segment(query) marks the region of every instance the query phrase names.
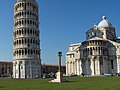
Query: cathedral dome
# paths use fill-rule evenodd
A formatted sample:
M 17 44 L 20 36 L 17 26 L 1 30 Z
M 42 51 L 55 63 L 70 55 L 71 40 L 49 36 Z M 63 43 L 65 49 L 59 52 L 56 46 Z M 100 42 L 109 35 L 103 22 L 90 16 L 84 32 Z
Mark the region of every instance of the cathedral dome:
M 107 20 L 105 16 L 104 17 L 103 15 L 102 20 L 98 25 L 100 27 L 112 27 L 112 24 Z

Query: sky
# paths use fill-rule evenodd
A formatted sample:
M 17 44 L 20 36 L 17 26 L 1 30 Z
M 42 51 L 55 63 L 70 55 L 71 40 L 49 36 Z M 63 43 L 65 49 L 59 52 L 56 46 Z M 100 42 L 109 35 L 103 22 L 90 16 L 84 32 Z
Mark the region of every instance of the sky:
M 41 55 L 42 63 L 49 64 L 57 64 L 57 58 L 58 58 L 57 54 L 60 50 L 62 53 L 62 64 L 65 64 L 65 60 L 66 60 L 65 56 L 68 51 L 68 48 L 70 44 L 75 43 L 79 43 L 85 40 L 86 40 L 85 35 L 86 31 L 90 29 L 93 25 L 94 23 L 98 24 L 102 19 L 102 16 L 106 16 L 107 18 L 112 24 L 116 29 L 116 32 L 117 36 L 120 36 L 120 0 L 36 0 L 39 5 L 39 9 L 40 33 L 40 38 L 41 42 L 40 46 L 41 50 Z M 14 9 L 14 5 L 16 0 L 1 0 L 0 7 L 0 60 L 3 61 L 12 61 L 13 59 L 13 21 Z

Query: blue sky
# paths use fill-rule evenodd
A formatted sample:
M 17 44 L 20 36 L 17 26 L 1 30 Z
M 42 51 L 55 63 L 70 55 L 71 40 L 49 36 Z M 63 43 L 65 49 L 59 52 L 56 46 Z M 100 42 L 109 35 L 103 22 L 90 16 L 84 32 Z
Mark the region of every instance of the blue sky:
M 97 24 L 101 21 L 101 18 L 104 14 L 107 18 L 113 25 L 116 29 L 117 36 L 120 36 L 120 0 L 35 0 L 38 2 L 40 9 L 39 8 L 40 26 L 40 30 L 41 48 L 42 52 L 41 53 L 42 59 L 42 63 L 51 64 L 57 64 L 57 53 L 58 51 L 62 51 L 63 53 L 62 59 L 62 63 L 65 64 L 65 55 L 68 50 L 68 46 L 73 43 L 77 43 L 81 42 L 85 40 L 85 33 L 88 29 L 92 27 L 94 22 Z M 13 6 L 15 2 L 15 0 L 2 0 L 0 4 L 0 60 L 8 61 L 12 61 L 13 39 Z

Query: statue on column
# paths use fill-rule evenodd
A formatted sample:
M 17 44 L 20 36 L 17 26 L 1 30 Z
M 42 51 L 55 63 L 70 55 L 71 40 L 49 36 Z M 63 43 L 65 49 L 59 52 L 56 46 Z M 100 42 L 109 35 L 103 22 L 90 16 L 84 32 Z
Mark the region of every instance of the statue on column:
M 56 79 L 50 81 L 50 82 L 61 83 L 65 81 L 64 79 L 63 81 L 63 75 L 61 71 L 61 60 L 62 52 L 58 52 L 58 72 L 56 74 Z

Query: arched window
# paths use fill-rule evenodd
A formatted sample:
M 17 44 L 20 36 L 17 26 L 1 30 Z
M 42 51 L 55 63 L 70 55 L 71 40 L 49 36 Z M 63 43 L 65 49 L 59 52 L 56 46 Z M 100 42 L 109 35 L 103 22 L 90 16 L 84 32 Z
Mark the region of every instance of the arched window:
M 22 13 L 22 17 L 24 15 L 23 11 Z
M 19 17 L 19 13 L 17 13 L 18 18 Z
M 29 6 L 29 3 L 26 4 Z
M 37 32 L 37 37 L 39 37 L 39 34 Z
M 20 8 L 22 6 L 20 2 Z
M 31 38 L 31 42 L 32 44 L 32 40 Z
M 26 15 L 26 10 L 25 12 L 25 17 Z
M 35 51 L 34 49 L 34 53 L 35 55 Z
M 27 33 L 29 34 L 29 29 L 27 29 Z
M 29 24 L 29 20 L 27 20 L 27 24 Z
M 19 25 L 21 25 L 21 21 L 19 21 Z
M 114 69 L 114 62 L 115 61 L 111 60 L 111 69 Z
M 18 25 L 19 22 L 17 21 L 16 25 Z
M 25 48 L 25 56 L 27 54 L 27 50 Z
M 30 34 L 32 34 L 32 28 L 30 31 Z
M 33 24 L 34 26 L 34 22 L 33 20 Z
M 25 36 L 26 34 L 26 28 L 25 30 Z
M 24 55 L 24 50 L 22 50 L 22 55 Z
M 19 55 L 21 55 L 21 50 L 19 50 Z
M 25 38 L 25 40 L 25 45 L 27 42 Z
M 29 38 L 28 40 L 28 45 L 29 43 Z
M 33 54 L 33 50 L 31 48 L 31 54 Z
M 17 51 L 17 56 L 18 54 L 18 49 Z
M 35 24 L 36 26 L 36 21 Z
M 22 26 L 23 24 L 23 19 L 22 21 Z
M 25 4 L 25 11 L 26 9 L 26 2 Z
M 18 29 L 17 31 L 17 36 L 18 34 Z
M 31 7 L 31 2 L 30 5 Z
M 22 45 L 24 42 L 22 38 L 22 40 Z
M 90 48 L 90 55 L 93 55 L 92 50 L 92 48 Z
M 19 6 L 19 3 L 17 8 L 19 8 L 20 4 Z
M 22 30 L 22 35 L 23 33 L 23 28 Z
M 21 44 L 21 40 L 19 40 L 19 46 Z
M 30 50 L 28 48 L 28 54 L 30 54 Z
M 27 15 L 29 15 L 29 11 L 28 10 Z
M 32 24 L 32 20 L 30 20 L 30 24 Z
M 21 11 L 19 14 L 21 18 Z
M 30 14 L 31 16 L 31 11 Z
M 18 39 L 17 41 L 17 46 L 18 44 Z
M 25 26 L 26 24 L 26 19 L 25 21 Z

